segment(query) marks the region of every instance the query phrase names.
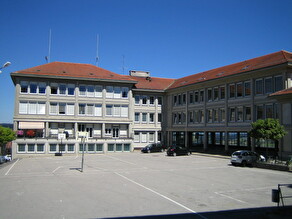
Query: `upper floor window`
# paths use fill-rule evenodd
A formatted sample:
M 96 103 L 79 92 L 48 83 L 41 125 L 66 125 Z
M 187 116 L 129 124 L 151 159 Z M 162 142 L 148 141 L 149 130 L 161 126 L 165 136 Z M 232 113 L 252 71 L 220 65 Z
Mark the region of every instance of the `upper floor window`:
M 193 104 L 194 100 L 193 92 L 190 92 L 189 95 L 189 103 L 192 104 Z
M 20 93 L 24 93 L 37 94 L 45 94 L 46 92 L 46 83 L 40 82 L 33 82 L 21 81 L 20 84 Z
M 263 94 L 263 80 L 261 79 L 257 79 L 255 82 L 255 93 L 256 95 L 260 95 Z
M 208 101 L 212 101 L 212 90 L 210 87 L 207 91 L 207 99 Z
M 214 87 L 213 90 L 213 100 L 216 101 L 219 99 L 219 88 L 218 87 Z
M 251 82 L 249 81 L 245 81 L 244 84 L 244 96 L 246 97 L 251 95 Z
M 266 94 L 271 93 L 273 92 L 272 79 L 272 77 L 267 77 L 269 78 L 265 78 L 264 83 L 265 81 L 265 92 Z
M 280 74 L 280 76 L 275 76 L 274 81 L 275 88 L 275 92 L 281 90 L 285 89 L 284 88 L 283 83 L 283 78 Z
M 149 99 L 149 103 L 150 105 L 154 105 L 154 100 L 155 100 L 154 96 L 150 96 Z
M 75 95 L 75 85 L 73 84 L 63 84 L 51 83 L 50 87 L 51 89 L 51 94 L 56 95 L 69 95 L 71 96 Z
M 236 94 L 237 97 L 242 97 L 243 95 L 243 87 L 242 83 L 237 83 L 236 86 L 236 92 L 237 96 Z
M 229 98 L 234 98 L 235 96 L 235 84 L 230 84 L 229 87 Z
M 220 98 L 221 100 L 225 99 L 225 86 L 221 86 L 220 89 Z
M 25 101 L 21 101 L 19 104 L 19 114 L 42 114 L 42 115 L 46 113 L 46 106 L 45 102 L 26 101 Z
M 157 97 L 158 103 L 158 105 L 161 106 L 162 104 L 162 97 L 160 96 Z
M 139 95 L 135 95 L 135 105 L 139 105 L 140 103 L 140 96 Z

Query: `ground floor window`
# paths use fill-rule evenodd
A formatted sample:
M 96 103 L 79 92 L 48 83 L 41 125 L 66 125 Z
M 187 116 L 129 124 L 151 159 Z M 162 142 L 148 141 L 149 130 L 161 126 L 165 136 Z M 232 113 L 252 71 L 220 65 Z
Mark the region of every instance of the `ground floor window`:
M 256 147 L 263 148 L 275 148 L 275 141 L 269 139 L 265 140 L 264 139 L 263 139 L 256 140 L 256 144 L 255 142 Z
M 172 135 L 173 139 L 172 137 L 172 143 L 175 145 L 185 146 L 185 132 L 173 132 Z
M 130 151 L 130 144 L 124 144 L 118 143 L 116 144 L 108 144 L 108 152 L 117 152 Z
M 246 147 L 250 145 L 249 142 L 249 137 L 247 132 L 229 132 L 228 135 L 228 145 L 231 146 L 237 146 Z
M 84 152 L 87 153 L 94 153 L 103 152 L 103 144 L 99 144 L 89 143 L 88 144 L 84 144 Z M 83 144 L 79 144 L 79 153 L 82 153 L 83 151 Z

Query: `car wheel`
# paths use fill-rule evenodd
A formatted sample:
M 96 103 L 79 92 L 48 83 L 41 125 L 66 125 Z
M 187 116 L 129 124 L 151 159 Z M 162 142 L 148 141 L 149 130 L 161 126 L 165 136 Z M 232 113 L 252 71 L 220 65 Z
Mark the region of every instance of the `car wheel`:
M 152 151 L 148 150 L 147 153 L 150 153 Z
M 161 152 L 164 152 L 164 149 L 161 149 Z
M 177 156 L 176 152 L 173 152 L 173 155 L 174 157 Z
M 246 160 L 242 161 L 242 166 L 245 167 L 247 166 L 247 162 L 245 161 Z
M 190 156 L 191 154 L 191 152 L 187 152 L 187 155 Z

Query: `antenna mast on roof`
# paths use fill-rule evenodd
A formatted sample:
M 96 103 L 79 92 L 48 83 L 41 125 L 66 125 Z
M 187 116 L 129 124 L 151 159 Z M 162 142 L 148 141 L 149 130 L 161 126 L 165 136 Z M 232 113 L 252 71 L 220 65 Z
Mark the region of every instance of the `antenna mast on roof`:
M 97 33 L 97 41 L 96 54 L 96 66 L 98 66 L 99 57 L 98 54 L 99 38 L 99 36 Z
M 45 58 L 48 64 L 50 62 L 51 50 L 51 28 L 49 31 L 49 41 L 48 52 L 48 56 L 45 56 Z
M 123 66 L 122 67 L 122 74 L 124 74 L 125 66 L 125 55 L 122 55 Z

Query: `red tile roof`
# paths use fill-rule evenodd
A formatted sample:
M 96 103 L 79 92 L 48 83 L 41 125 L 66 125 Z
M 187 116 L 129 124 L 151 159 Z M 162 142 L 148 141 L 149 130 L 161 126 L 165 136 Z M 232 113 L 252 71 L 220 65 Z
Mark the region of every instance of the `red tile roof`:
M 227 76 L 263 68 L 277 65 L 282 64 L 288 62 L 292 62 L 292 53 L 285 51 L 280 51 L 274 53 L 255 58 L 237 63 L 210 70 L 196 74 L 195 74 L 178 79 L 168 88 L 170 89 L 180 87 L 201 82 L 213 79 L 221 78 Z
M 104 69 L 90 64 L 69 63 L 65 62 L 54 62 L 46 64 L 26 69 L 14 72 L 13 75 L 18 74 L 19 74 L 46 76 L 67 77 L 78 78 L 97 79 L 110 80 L 133 81 L 135 81 L 133 79 L 128 76 L 118 74 Z
M 154 77 L 150 77 L 144 78 L 146 77 L 141 77 L 131 76 L 132 79 L 138 82 L 135 86 L 138 89 L 155 90 L 165 90 L 175 81 L 174 79 L 160 78 Z
M 288 95 L 288 94 L 292 95 L 292 87 L 290 88 L 278 91 L 274 93 L 273 93 L 269 95 L 273 97 L 274 96 L 279 96 Z

